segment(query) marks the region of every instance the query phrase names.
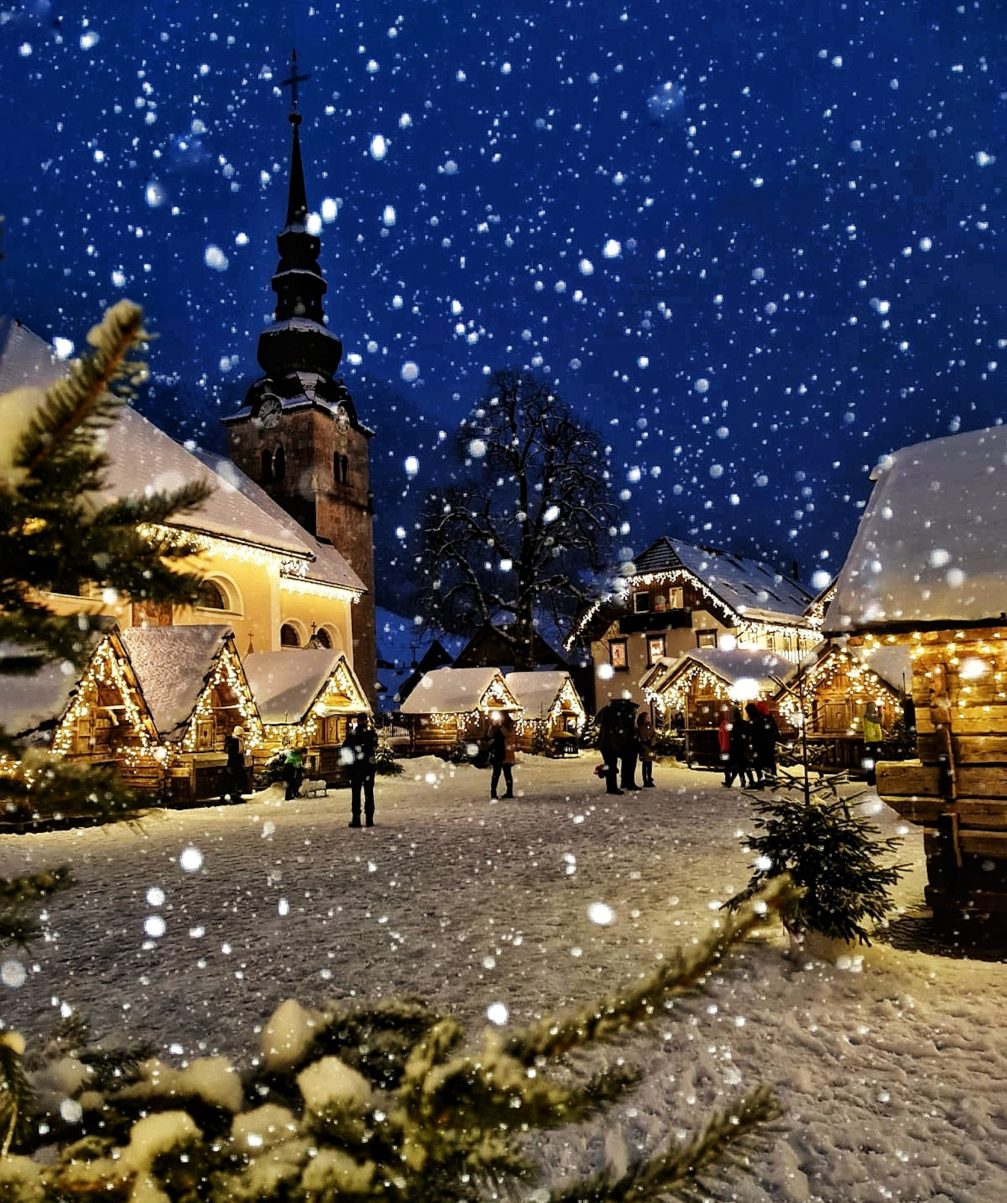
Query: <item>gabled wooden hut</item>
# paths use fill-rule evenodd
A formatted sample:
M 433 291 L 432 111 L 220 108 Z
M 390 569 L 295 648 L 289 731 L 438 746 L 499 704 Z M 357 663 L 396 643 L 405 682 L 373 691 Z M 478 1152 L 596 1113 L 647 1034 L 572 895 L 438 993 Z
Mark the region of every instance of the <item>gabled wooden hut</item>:
M 922 830 L 927 861 L 926 897 L 937 915 L 954 921 L 969 916 L 1007 913 L 1007 614 L 1007 550 L 1002 533 L 1007 526 L 1007 428 L 995 427 L 906 447 L 888 456 L 875 472 L 876 483 L 825 618 L 825 632 L 848 635 L 850 644 L 870 649 L 899 646 L 908 651 L 918 740 L 916 761 L 878 764 L 876 785 L 881 799 Z
M 569 672 L 556 670 L 508 673 L 505 677 L 506 684 L 523 711 L 517 726 L 519 746 L 526 750 L 541 750 L 561 754 L 576 753 L 580 734 L 586 720 L 586 710 Z
M 64 664 L 47 662 L 30 675 L 7 678 L 8 688 L 0 692 L 0 726 L 21 745 L 48 748 L 67 759 L 92 766 L 114 768 L 127 786 L 149 796 L 160 796 L 164 762 L 152 717 L 114 622 L 99 620 L 89 637 L 94 649 L 81 673 L 67 672 Z M 19 656 L 25 650 L 8 644 L 0 656 Z
M 253 653 L 245 657 L 243 664 L 248 682 L 263 724 L 263 758 L 287 747 L 297 746 L 307 749 L 307 775 L 332 782 L 340 778 L 339 752 L 351 721 L 358 714 L 372 712 L 367 698 L 344 654 L 325 649 L 305 649 L 274 652 Z
M 132 628 L 122 632 L 122 641 L 153 718 L 166 761 L 168 801 L 183 804 L 220 796 L 224 787 L 226 761 L 224 741 L 237 725 L 243 729 L 245 748 L 252 754 L 263 744 L 263 727 L 229 628 L 220 624 Z
M 440 668 L 427 673 L 402 704 L 399 711 L 410 728 L 411 750 L 417 753 L 447 753 L 459 740 L 479 738 L 494 711 L 510 711 L 516 722 L 523 710 L 499 670 L 491 668 Z
M 794 662 L 766 650 L 746 648 L 698 648 L 682 655 L 678 661 L 652 682 L 646 690 L 645 697 L 654 707 L 657 727 L 667 729 L 674 728 L 684 730 L 686 759 L 690 765 L 716 766 L 721 762 L 717 734 L 723 708 L 758 700 L 768 700 L 778 692 L 780 680 L 785 680 L 794 670 Z

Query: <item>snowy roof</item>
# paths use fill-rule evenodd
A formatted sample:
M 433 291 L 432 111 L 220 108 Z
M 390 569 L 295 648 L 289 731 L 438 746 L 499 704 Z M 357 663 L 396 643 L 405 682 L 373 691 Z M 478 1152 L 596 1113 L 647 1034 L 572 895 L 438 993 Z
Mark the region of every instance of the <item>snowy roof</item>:
M 568 684 L 579 703 L 580 699 L 569 673 L 558 670 L 509 672 L 504 679 L 511 692 L 525 712 L 525 717 L 530 718 L 547 715 L 557 701 L 564 686 Z
M 121 637 L 159 735 L 166 740 L 181 739 L 216 658 L 232 635 L 231 628 L 220 624 L 199 624 L 182 626 L 135 627 L 121 631 Z
M 494 703 L 494 708 L 520 710 L 521 706 L 513 696 L 499 670 L 492 668 L 453 668 L 447 667 L 428 671 L 400 707 L 400 712 L 404 714 L 451 713 L 467 713 L 480 708 L 488 691 L 493 690 L 500 704 Z
M 242 660 L 250 688 L 264 724 L 301 723 L 322 693 L 341 662 L 352 678 L 352 672 L 344 655 L 338 651 L 306 648 L 281 651 L 252 653 Z M 362 704 L 359 698 L 351 698 L 358 709 Z
M 812 596 L 800 583 L 764 562 L 717 549 L 693 545 L 665 536 L 656 541 L 635 559 L 633 573 L 629 578 L 629 587 L 633 585 L 632 575 L 661 573 L 684 569 L 703 582 L 710 591 L 733 611 L 748 618 L 794 622 L 802 617 Z
M 118 420 L 99 436 L 110 459 L 108 496 L 134 497 L 152 490 L 166 490 L 197 482 L 210 484 L 213 493 L 198 509 L 178 516 L 170 525 L 269 549 L 304 563 L 306 579 L 363 592 L 364 585 L 335 548 L 318 542 L 227 458 L 184 447 L 128 405 L 121 408 Z M 6 333 L 0 327 L 0 393 L 27 383 L 42 390 L 66 373 L 66 365 L 54 358 L 47 344 L 21 323 L 8 322 Z
M 1007 552 L 1003 535 L 1007 521 L 1007 427 L 995 427 L 912 445 L 888 456 L 876 470 L 876 484 L 839 577 L 836 594 L 825 615 L 825 630 L 839 632 L 891 625 L 944 624 L 990 620 L 1002 626 L 1007 605 Z
M 692 666 L 698 664 L 731 686 L 743 679 L 755 681 L 759 693 L 771 693 L 778 689 L 778 681 L 772 678 L 787 679 L 795 670 L 796 666 L 792 661 L 763 649 L 737 648 L 732 649 L 714 648 L 699 648 L 685 652 L 672 667 L 658 688 L 659 692 Z

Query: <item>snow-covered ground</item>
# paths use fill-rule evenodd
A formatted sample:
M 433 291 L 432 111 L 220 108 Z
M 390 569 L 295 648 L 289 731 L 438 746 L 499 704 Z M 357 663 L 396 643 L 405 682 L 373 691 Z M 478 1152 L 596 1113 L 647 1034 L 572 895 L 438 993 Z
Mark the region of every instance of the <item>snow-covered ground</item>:
M 0 875 L 69 861 L 79 885 L 50 902 L 44 941 L 0 956 L 3 1021 L 29 1034 L 47 1031 L 64 1003 L 80 1009 L 99 1037 L 149 1038 L 167 1057 L 252 1050 L 255 1032 L 280 1001 L 406 994 L 422 997 L 480 1027 L 491 1004 L 503 1003 L 517 1022 L 608 991 L 620 980 L 649 969 L 657 952 L 693 939 L 749 874 L 736 834 L 750 826 L 749 804 L 740 793 L 716 788 L 717 775 L 657 766 L 657 789 L 606 797 L 587 757 L 572 761 L 526 760 L 516 771 L 518 799 L 490 803 L 487 772 L 431 760 L 407 762 L 408 777 L 378 780 L 377 827 L 348 831 L 348 794 L 285 803 L 275 788 L 238 807 L 157 813 L 142 825 L 0 838 Z M 783 941 L 747 945 L 703 999 L 629 1044 L 629 1055 L 649 1070 L 646 1081 L 616 1115 L 620 1128 L 602 1140 L 597 1126 L 552 1136 L 543 1152 L 560 1173 L 654 1146 L 670 1132 L 686 1130 L 741 1089 L 761 1082 L 775 1085 L 788 1113 L 768 1157 L 721 1196 L 747 1203 L 804 1200 L 822 1203 L 996 1203 L 1007 1198 L 1007 965 L 899 951 L 880 944 L 840 966 L 808 958 L 802 965 L 783 959 Z M 915 866 L 898 890 L 906 906 L 920 902 L 924 880 L 920 835 L 913 829 L 902 856 Z M 882 807 L 877 822 L 890 834 L 898 819 Z

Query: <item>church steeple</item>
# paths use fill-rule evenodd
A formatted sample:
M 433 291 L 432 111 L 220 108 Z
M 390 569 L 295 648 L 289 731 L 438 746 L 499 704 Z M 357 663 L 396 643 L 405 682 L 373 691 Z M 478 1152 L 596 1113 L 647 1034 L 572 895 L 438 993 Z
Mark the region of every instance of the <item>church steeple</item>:
M 286 221 L 277 238 L 280 260 L 270 283 L 277 297 L 273 324 L 260 334 L 257 351 L 258 362 L 269 377 L 277 378 L 294 371 L 312 371 L 330 377 L 337 371 L 342 355 L 342 343 L 324 324 L 323 297 L 328 288 L 318 262 L 320 239 L 308 231 L 308 207 L 299 134 L 302 118 L 297 109 L 297 84 L 308 76 L 297 74 L 296 52 L 293 53 L 291 77 L 283 83 L 292 87 L 292 104 L 288 118 L 292 127 L 292 136 Z

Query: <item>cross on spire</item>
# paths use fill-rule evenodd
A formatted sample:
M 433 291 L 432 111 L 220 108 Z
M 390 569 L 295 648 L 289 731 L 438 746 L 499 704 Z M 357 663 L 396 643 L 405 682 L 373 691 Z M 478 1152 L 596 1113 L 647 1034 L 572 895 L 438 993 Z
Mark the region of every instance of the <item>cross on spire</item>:
M 298 84 L 307 80 L 310 76 L 309 71 L 298 75 L 296 48 L 291 52 L 291 70 L 290 77 L 282 82 L 281 87 L 291 87 L 291 111 L 290 118 L 293 124 L 295 116 L 299 123 L 300 117 L 298 111 Z

